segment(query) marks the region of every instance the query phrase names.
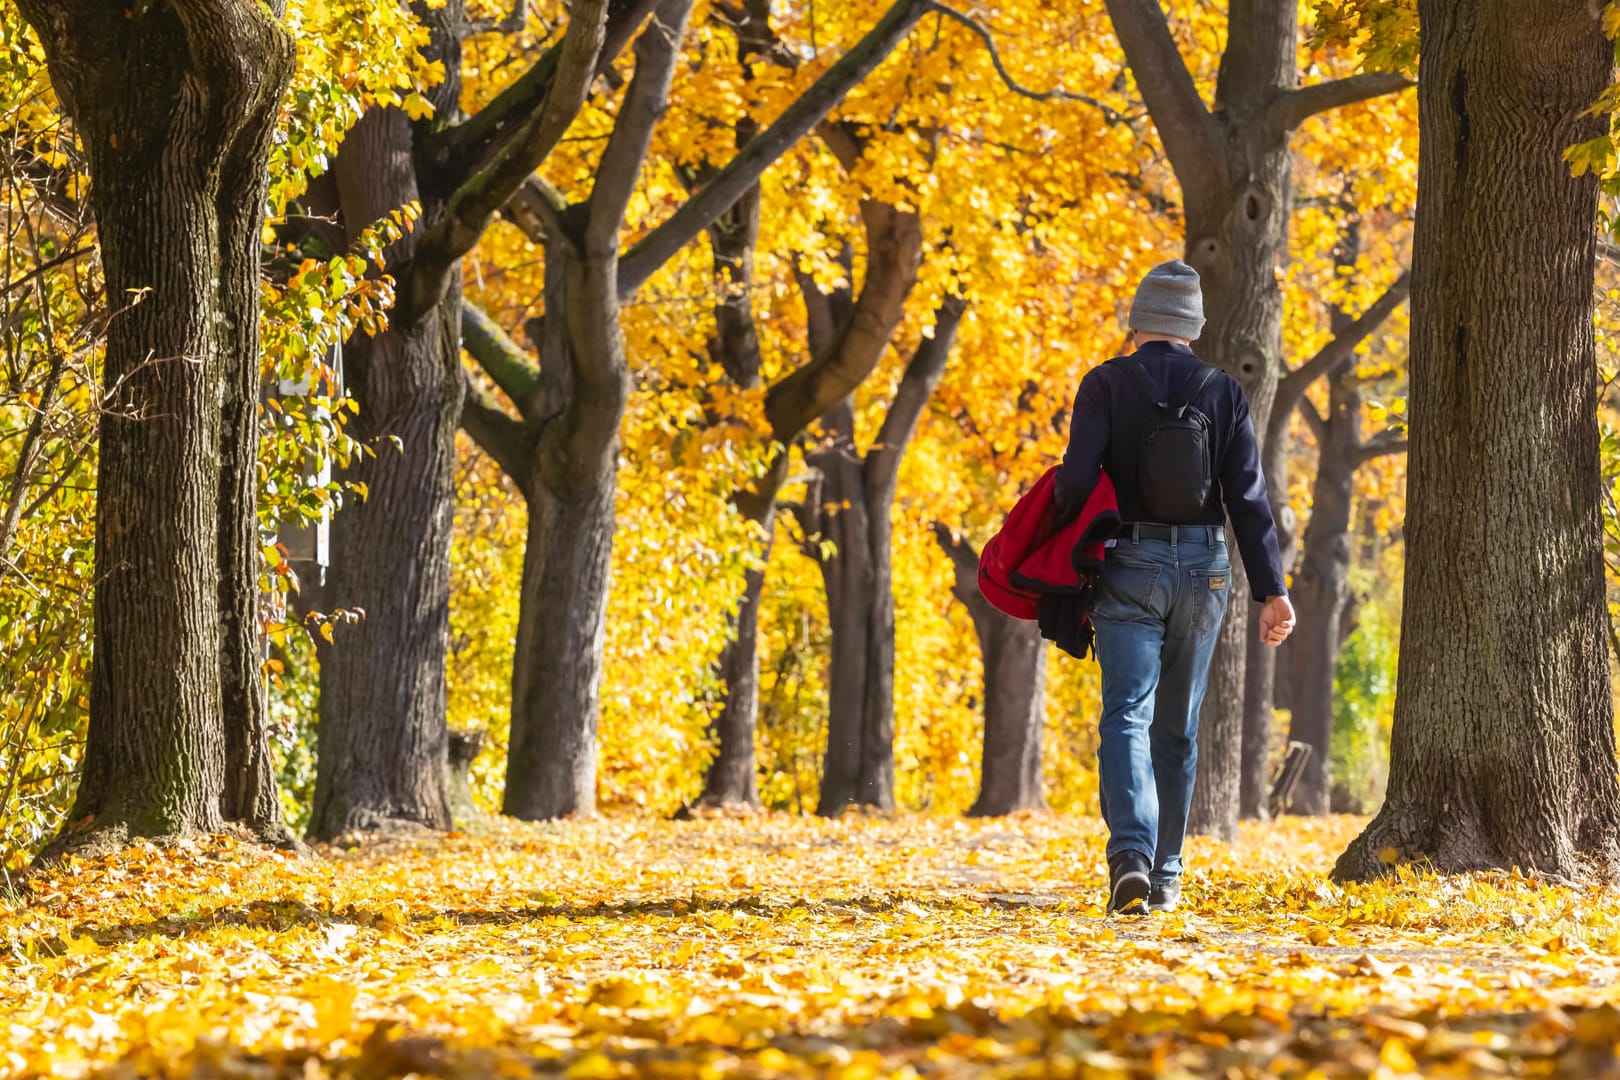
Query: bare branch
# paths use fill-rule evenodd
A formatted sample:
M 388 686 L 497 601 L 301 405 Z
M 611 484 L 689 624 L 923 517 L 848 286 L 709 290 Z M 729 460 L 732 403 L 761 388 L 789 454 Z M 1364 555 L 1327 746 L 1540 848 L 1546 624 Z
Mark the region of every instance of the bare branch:
M 990 621 L 995 612 L 984 598 L 978 586 L 979 554 L 969 542 L 955 535 L 954 529 L 936 520 L 931 526 L 937 541 L 952 563 L 954 572 L 951 593 L 966 606 L 976 625 Z
M 627 252 L 620 266 L 619 287 L 621 297 L 629 297 L 670 258 L 694 239 L 757 182 L 764 171 L 810 131 L 903 40 L 926 10 L 926 0 L 896 0 L 875 26 L 802 94 L 767 129 L 752 139 L 725 167 L 668 218 Z
M 546 103 L 557 74 L 567 38 L 549 48 L 528 69 L 474 115 L 427 138 L 422 158 L 439 164 L 444 171 L 440 181 L 444 189 L 453 190 L 462 186 L 487 163 Z M 596 66 L 596 74 L 608 72 L 653 7 L 654 0 L 609 0 L 605 37 Z
M 1279 93 L 1267 109 L 1266 122 L 1277 136 L 1284 137 L 1307 119 L 1323 112 L 1401 91 L 1414 86 L 1414 82 L 1397 73 L 1376 72 L 1361 74 Z
M 810 361 L 770 386 L 767 391 L 765 409 L 775 440 L 785 444 L 853 391 L 866 379 L 883 355 L 904 312 L 904 303 L 918 276 L 921 260 L 921 226 L 916 214 L 870 200 L 861 206 L 867 234 L 867 270 L 860 294 L 847 318 L 841 319 L 831 344 L 825 351 L 817 350 Z
M 1217 125 L 1200 96 L 1192 76 L 1179 50 L 1158 0 L 1105 0 L 1110 19 L 1172 166 L 1183 186 L 1215 182 L 1220 156 Z
M 544 245 L 553 239 L 569 244 L 573 243 L 564 219 L 569 209 L 565 196 L 537 174 L 528 177 L 502 208 L 502 213 L 534 243 Z
M 1273 409 L 1284 415 L 1315 381 L 1349 360 L 1358 346 L 1380 326 L 1408 297 L 1410 290 L 1410 272 L 1403 272 L 1367 310 L 1306 362 L 1286 374 L 1279 382 Z
M 1109 124 L 1123 123 L 1125 119 L 1118 111 L 1089 95 L 1074 93 L 1058 88 L 1046 91 L 1037 91 L 1021 85 L 1006 68 L 994 37 L 989 29 L 970 16 L 935 0 L 924 0 L 926 8 L 932 12 L 953 20 L 973 31 L 983 42 L 995 69 L 1007 88 L 1019 95 L 1039 101 L 1070 101 L 1089 105 L 1101 111 Z
M 514 34 L 523 29 L 528 12 L 529 0 L 513 0 L 510 12 L 501 19 L 470 20 L 466 23 L 464 30 L 468 36 L 495 33 L 506 35 Z

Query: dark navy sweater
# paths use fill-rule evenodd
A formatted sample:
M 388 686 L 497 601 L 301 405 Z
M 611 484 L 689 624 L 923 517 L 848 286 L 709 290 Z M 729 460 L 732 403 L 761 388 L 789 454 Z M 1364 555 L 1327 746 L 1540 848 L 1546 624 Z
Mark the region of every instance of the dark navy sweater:
M 1162 524 L 1219 525 L 1229 520 L 1256 601 L 1287 592 L 1276 531 L 1245 394 L 1237 381 L 1219 372 L 1191 402 L 1211 420 L 1210 444 L 1216 481 L 1201 515 L 1195 521 Z M 1106 363 L 1091 370 L 1082 381 L 1075 400 L 1070 444 L 1054 481 L 1059 511 L 1071 513 L 1083 505 L 1097 481 L 1099 468 L 1106 468 L 1116 487 L 1122 520 L 1143 523 L 1135 462 L 1140 428 L 1150 419 L 1146 397 L 1118 363 Z M 1133 354 L 1153 379 L 1161 401 L 1179 401 L 1201 363 L 1189 347 L 1165 342 L 1148 342 Z

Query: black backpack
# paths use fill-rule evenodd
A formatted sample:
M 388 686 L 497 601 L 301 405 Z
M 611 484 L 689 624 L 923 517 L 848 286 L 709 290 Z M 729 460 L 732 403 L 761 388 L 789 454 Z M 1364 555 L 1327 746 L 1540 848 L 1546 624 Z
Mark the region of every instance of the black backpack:
M 1159 402 L 1152 378 L 1136 359 L 1127 357 L 1119 361 L 1151 406 L 1139 433 L 1135 482 L 1146 521 L 1168 524 L 1196 523 L 1209 499 L 1214 484 L 1210 445 L 1210 419 L 1191 403 L 1217 374 L 1217 369 L 1207 364 L 1189 375 L 1179 403 Z

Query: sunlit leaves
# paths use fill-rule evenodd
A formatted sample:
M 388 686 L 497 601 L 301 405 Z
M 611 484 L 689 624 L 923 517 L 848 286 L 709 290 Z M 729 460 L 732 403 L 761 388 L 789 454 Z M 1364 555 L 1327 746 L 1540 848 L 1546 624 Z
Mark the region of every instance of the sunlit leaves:
M 186 1077 L 515 1077 L 1274 1075 L 1296 1077 L 1493 1074 L 1599 1075 L 1612 1066 L 1620 1025 L 1609 988 L 1620 969 L 1620 907 L 1607 891 L 1547 885 L 1510 872 L 1439 879 L 1402 865 L 1390 881 L 1341 887 L 1325 880 L 1326 865 L 1361 823 L 1347 817 L 1246 828 L 1234 848 L 1194 839 L 1185 906 L 1171 916 L 1103 917 L 1101 824 L 1042 816 L 977 823 L 938 817 L 825 821 L 769 816 L 676 823 L 638 819 L 537 827 L 502 825 L 491 833 L 327 853 L 328 862 L 257 851 L 222 838 L 75 861 L 35 879 L 24 896 L 0 901 L 0 948 L 9 978 L 0 983 L 0 1062 L 12 1075 L 75 1078 L 118 1062 L 126 1074 Z

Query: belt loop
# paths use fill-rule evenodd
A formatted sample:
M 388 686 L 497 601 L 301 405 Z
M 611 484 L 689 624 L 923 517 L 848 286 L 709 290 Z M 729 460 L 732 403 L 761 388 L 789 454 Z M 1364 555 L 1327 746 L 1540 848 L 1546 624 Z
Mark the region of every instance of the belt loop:
M 1132 538 L 1133 544 L 1139 545 L 1141 541 L 1140 530 L 1140 523 L 1133 523 L 1132 528 Z
M 1178 543 L 1178 526 L 1172 525 L 1170 528 L 1170 542 L 1173 549 L 1177 547 Z

